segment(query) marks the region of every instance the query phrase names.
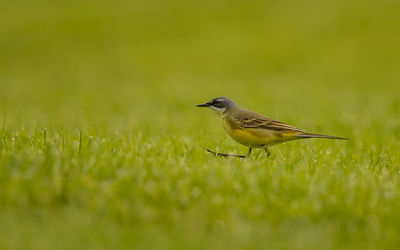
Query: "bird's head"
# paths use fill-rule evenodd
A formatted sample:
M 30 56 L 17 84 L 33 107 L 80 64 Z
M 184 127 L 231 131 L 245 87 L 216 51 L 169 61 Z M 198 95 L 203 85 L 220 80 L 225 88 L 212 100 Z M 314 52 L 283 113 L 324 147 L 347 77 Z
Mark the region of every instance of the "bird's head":
M 211 109 L 219 115 L 221 115 L 232 108 L 237 106 L 231 99 L 224 97 L 218 97 L 216 98 L 215 98 L 206 103 L 195 106 L 198 107 L 207 107 Z

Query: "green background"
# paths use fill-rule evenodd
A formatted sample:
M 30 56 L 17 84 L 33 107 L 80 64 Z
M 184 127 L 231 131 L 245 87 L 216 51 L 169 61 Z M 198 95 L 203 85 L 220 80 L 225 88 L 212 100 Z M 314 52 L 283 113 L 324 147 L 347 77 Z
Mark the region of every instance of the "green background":
M 400 93 L 399 81 L 400 51 L 400 2 L 391 0 L 377 1 L 128 1 L 5 1 L 0 9 L 0 238 L 2 249 L 313 249 L 396 249 L 400 243 Z M 221 152 L 246 153 L 246 148 L 235 143 L 224 131 L 218 118 L 210 111 L 194 107 L 218 96 L 228 96 L 240 105 L 312 132 L 349 137 L 352 141 L 312 140 L 296 141 L 274 147 L 270 159 L 260 150 L 246 160 L 215 158 L 204 151 L 205 146 Z

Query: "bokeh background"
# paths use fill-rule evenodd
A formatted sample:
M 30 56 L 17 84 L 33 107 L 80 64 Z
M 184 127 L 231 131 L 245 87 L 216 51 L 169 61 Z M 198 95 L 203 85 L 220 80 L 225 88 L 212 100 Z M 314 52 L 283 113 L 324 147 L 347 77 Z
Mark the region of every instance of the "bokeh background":
M 153 120 L 165 115 L 182 123 L 200 114 L 191 106 L 217 96 L 228 96 L 242 105 L 290 122 L 295 121 L 304 127 L 313 128 L 306 119 L 290 118 L 299 113 L 303 116 L 322 116 L 327 112 L 336 112 L 336 123 L 345 116 L 356 118 L 361 125 L 367 121 L 370 109 L 380 110 L 384 121 L 386 112 L 397 111 L 398 70 L 400 54 L 398 24 L 399 5 L 397 1 L 251 1 L 205 1 L 201 3 L 182 1 L 118 1 L 111 3 L 107 1 L 37 1 L 6 1 L 1 9 L 1 90 L 1 114 L 10 120 L 36 124 L 43 123 L 47 126 L 71 123 L 82 126 L 114 126 L 127 127 L 139 120 L 137 116 L 152 113 Z
M 0 199 L 3 213 L 1 230 L 9 248 L 54 249 L 55 245 L 100 249 L 107 246 L 123 248 L 139 242 L 146 248 L 186 249 L 190 247 L 222 249 L 232 247 L 254 249 L 259 246 L 258 240 L 267 238 L 275 248 L 289 242 L 288 249 L 319 247 L 305 242 L 315 242 L 326 248 L 350 247 L 357 242 L 368 242 L 368 235 L 388 227 L 386 241 L 376 237 L 372 243 L 393 246 L 400 220 L 397 216 L 390 224 L 390 214 L 400 207 L 398 173 L 399 166 L 400 112 L 400 2 L 395 0 L 277 1 L 178 1 L 88 1 L 17 1 L 3 1 L 0 10 L 0 118 L 3 142 Z M 329 180 L 328 172 L 322 172 L 323 180 L 314 188 L 329 189 L 329 183 L 345 179 L 337 192 L 316 197 L 338 209 L 313 212 L 303 209 L 307 223 L 297 217 L 296 206 L 303 208 L 302 202 L 289 209 L 290 198 L 279 201 L 283 212 L 278 209 L 252 214 L 256 200 L 245 200 L 247 205 L 239 209 L 241 215 L 223 215 L 230 205 L 242 203 L 241 196 L 225 200 L 230 189 L 225 187 L 195 189 L 196 180 L 207 179 L 200 170 L 192 175 L 185 172 L 187 168 L 217 169 L 216 179 L 224 177 L 224 167 L 238 167 L 241 163 L 212 160 L 202 151 L 205 146 L 227 151 L 246 151 L 226 136 L 215 114 L 193 107 L 218 96 L 228 96 L 240 105 L 313 132 L 352 137 L 350 145 L 339 142 L 301 142 L 280 146 L 275 150 L 274 167 L 300 163 L 309 166 L 315 161 L 322 165 L 334 162 L 343 172 Z M 141 187 L 164 191 L 181 178 L 194 181 L 177 190 L 178 197 L 186 187 L 190 192 L 204 194 L 204 203 L 191 203 L 176 210 L 172 200 L 173 194 L 143 192 Z M 133 167 L 146 166 L 152 167 L 152 183 L 126 182 L 114 184 L 125 173 L 140 175 Z M 63 154 L 59 142 L 70 136 L 70 151 L 77 152 L 81 131 L 85 145 L 97 141 L 98 147 L 87 151 L 83 160 L 74 154 Z M 80 170 L 72 171 L 70 182 L 66 181 L 67 191 L 59 190 L 60 176 L 54 174 L 54 167 L 78 165 Z M 44 133 L 55 142 L 55 152 L 36 147 L 34 141 L 42 139 Z M 161 183 L 171 165 L 181 166 L 170 181 L 161 187 L 156 183 Z M 360 200 L 348 203 L 347 191 L 356 196 L 361 190 L 368 190 Z M 372 190 L 378 190 L 374 197 L 388 206 L 386 211 L 370 200 Z M 317 153 L 317 158 L 300 159 L 295 157 L 308 152 Z M 223 199 L 225 206 L 203 204 L 212 199 Z M 50 170 L 35 174 L 31 167 L 48 166 Z M 116 159 L 108 154 L 118 147 L 123 148 Z M 354 175 L 359 176 L 357 189 L 350 185 Z M 365 172 L 352 172 L 351 167 L 365 166 Z M 282 186 L 290 185 L 294 166 Z M 27 139 L 20 143 L 12 144 L 18 135 Z M 118 166 L 118 172 L 97 169 Z M 368 170 L 381 169 L 368 179 Z M 271 172 L 270 181 L 280 177 L 277 172 Z M 189 229 L 189 234 L 181 238 L 182 228 Z M 52 155 L 54 161 L 45 161 L 47 153 Z M 276 229 L 265 225 L 278 225 L 277 234 L 271 233 Z M 302 186 L 301 177 L 295 186 L 293 190 Z M 287 196 L 270 190 L 269 195 Z M 97 220 L 102 221 L 104 227 L 95 227 Z M 334 152 L 326 159 L 325 150 Z M 344 202 L 334 202 L 335 198 L 342 197 Z M 369 205 L 373 207 L 366 212 L 362 208 Z M 359 208 L 349 208 L 361 201 Z M 382 175 L 389 179 L 384 186 Z M 258 163 L 247 162 L 249 168 Z M 224 227 L 233 229 L 225 234 Z M 364 226 L 369 229 L 358 234 Z M 311 175 L 317 171 L 313 165 Z M 294 195 L 294 200 L 303 198 Z

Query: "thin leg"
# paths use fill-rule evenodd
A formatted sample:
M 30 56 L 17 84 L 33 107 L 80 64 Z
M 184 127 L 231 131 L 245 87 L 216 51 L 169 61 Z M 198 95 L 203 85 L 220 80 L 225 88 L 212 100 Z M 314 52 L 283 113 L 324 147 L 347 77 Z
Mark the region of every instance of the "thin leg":
M 253 148 L 249 147 L 249 150 L 246 156 L 247 157 L 249 157 L 252 151 L 252 149 Z
M 206 148 L 206 151 L 216 156 L 227 157 L 232 157 L 245 158 L 248 156 L 242 155 L 237 155 L 231 154 L 221 153 L 215 152 L 211 150 Z
M 267 155 L 268 158 L 270 155 L 270 151 L 268 147 L 269 146 L 265 146 L 263 147 Z

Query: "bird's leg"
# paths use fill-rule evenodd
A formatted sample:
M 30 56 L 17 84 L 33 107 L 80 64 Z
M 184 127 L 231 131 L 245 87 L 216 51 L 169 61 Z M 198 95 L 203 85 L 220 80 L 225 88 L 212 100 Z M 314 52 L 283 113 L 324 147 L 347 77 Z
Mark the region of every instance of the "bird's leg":
M 270 155 L 270 151 L 268 147 L 269 146 L 265 146 L 263 147 L 267 155 L 268 158 Z
M 252 151 L 252 149 L 253 148 L 249 147 L 249 150 L 246 156 L 247 157 L 249 157 Z
M 232 157 L 245 158 L 248 156 L 243 155 L 239 155 L 231 154 L 221 153 L 215 152 L 211 150 L 206 148 L 206 151 L 216 156 L 227 157 Z

